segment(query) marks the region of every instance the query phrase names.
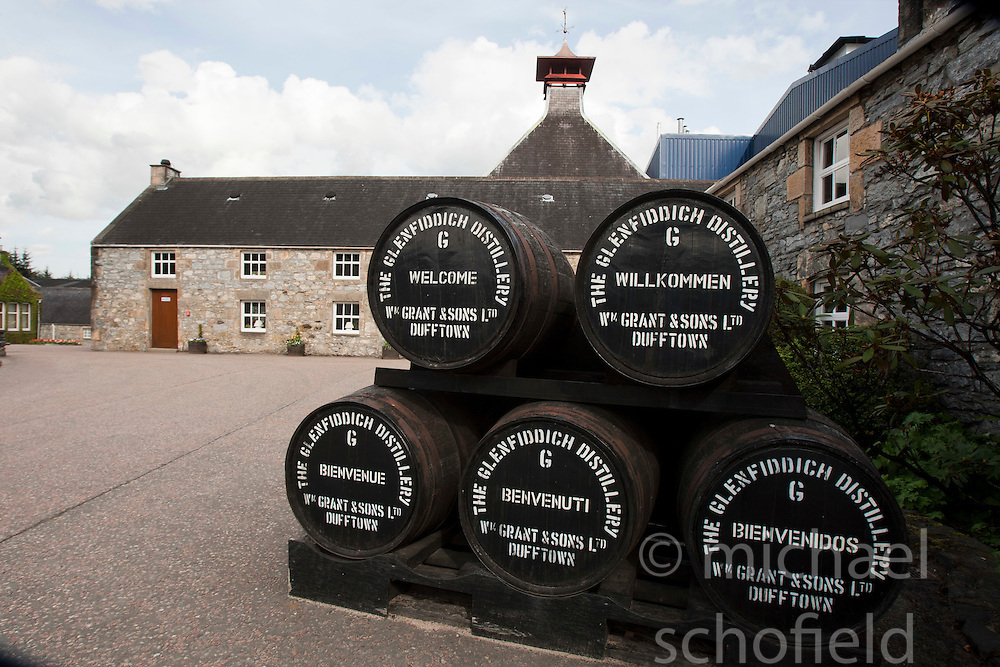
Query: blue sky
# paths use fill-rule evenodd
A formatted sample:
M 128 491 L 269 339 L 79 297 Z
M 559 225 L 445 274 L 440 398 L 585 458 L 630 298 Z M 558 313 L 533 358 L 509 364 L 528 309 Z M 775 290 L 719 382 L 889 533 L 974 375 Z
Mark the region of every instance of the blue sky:
M 835 4 L 805 0 L 695 0 L 559 2 L 513 0 L 502 4 L 469 2 L 355 2 L 299 0 L 0 0 L 0 244 L 7 250 L 27 248 L 37 269 L 48 267 L 54 274 L 88 275 L 90 240 L 148 184 L 150 165 L 168 157 L 185 177 L 296 175 L 485 175 L 544 113 L 541 84 L 534 81 L 534 58 L 555 53 L 562 43 L 563 8 L 568 9 L 568 44 L 578 54 L 598 58 L 584 100 L 585 114 L 643 170 L 647 165 L 658 131 L 675 131 L 681 115 L 691 132 L 752 134 L 789 85 L 841 35 L 881 35 L 896 26 L 897 3 L 885 0 L 844 0 Z

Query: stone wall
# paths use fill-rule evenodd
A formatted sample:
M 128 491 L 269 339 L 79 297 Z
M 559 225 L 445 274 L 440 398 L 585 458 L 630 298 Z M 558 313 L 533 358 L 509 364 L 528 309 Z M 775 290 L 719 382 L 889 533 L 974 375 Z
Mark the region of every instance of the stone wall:
M 146 350 L 151 346 L 151 289 L 177 289 L 178 327 L 178 349 L 186 348 L 186 341 L 197 336 L 199 323 L 210 352 L 243 352 L 284 353 L 286 340 L 299 328 L 309 354 L 360 356 L 380 356 L 383 341 L 368 311 L 365 276 L 371 251 L 361 251 L 361 277 L 348 279 L 334 277 L 334 249 L 289 249 L 267 250 L 267 278 L 241 278 L 241 251 L 245 249 L 178 247 L 176 251 L 176 278 L 151 277 L 151 250 L 146 248 L 94 248 L 93 275 L 96 287 L 93 308 L 93 348 L 99 350 Z M 332 333 L 334 302 L 356 302 L 360 304 L 360 330 L 356 334 Z M 241 332 L 243 300 L 266 301 L 266 330 L 262 332 Z
M 740 176 L 737 182 L 717 193 L 725 199 L 737 193 L 740 207 L 760 231 L 770 252 L 776 274 L 808 285 L 808 278 L 821 268 L 820 259 L 811 249 L 819 242 L 832 239 L 842 232 L 875 232 L 876 238 L 886 235 L 903 214 L 903 209 L 918 199 L 913 186 L 877 176 L 878 164 L 865 164 L 860 152 L 880 146 L 880 129 L 907 103 L 904 94 L 919 84 L 925 89 L 936 90 L 968 80 L 977 69 L 989 68 L 997 72 L 1000 49 L 1000 32 L 996 19 L 983 20 L 973 16 L 957 26 L 948 35 L 934 41 L 885 74 Z M 844 121 L 848 125 L 851 152 L 848 200 L 817 212 L 813 212 L 813 140 Z M 971 418 L 1000 413 L 972 381 L 964 364 L 943 350 L 928 350 L 924 357 L 932 377 L 951 390 L 947 399 L 956 412 Z M 989 364 L 999 361 L 994 350 L 984 351 L 983 360 Z
M 90 327 L 86 325 L 72 325 L 64 324 L 42 323 L 39 327 L 38 337 L 46 339 L 65 340 L 71 340 L 79 342 L 86 342 L 90 340 Z

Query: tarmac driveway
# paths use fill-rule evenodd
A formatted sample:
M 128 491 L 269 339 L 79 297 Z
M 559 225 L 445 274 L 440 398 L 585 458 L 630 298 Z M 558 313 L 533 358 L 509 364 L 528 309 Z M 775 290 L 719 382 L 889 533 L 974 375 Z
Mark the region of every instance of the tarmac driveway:
M 356 358 L 94 352 L 82 346 L 10 346 L 0 369 L 0 655 L 43 664 L 112 665 L 591 664 L 595 661 L 474 637 L 463 618 L 452 624 L 402 618 L 371 616 L 288 597 L 287 540 L 303 534 L 284 497 L 283 460 L 291 432 L 311 410 L 372 382 L 376 360 Z M 403 362 L 379 362 L 404 368 Z

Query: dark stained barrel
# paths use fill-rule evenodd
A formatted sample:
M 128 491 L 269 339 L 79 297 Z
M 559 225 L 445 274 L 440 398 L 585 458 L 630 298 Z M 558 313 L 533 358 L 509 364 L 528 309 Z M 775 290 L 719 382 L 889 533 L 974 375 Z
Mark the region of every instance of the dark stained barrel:
M 689 386 L 714 380 L 732 369 L 750 353 L 765 333 L 773 303 L 773 269 L 765 246 L 756 230 L 739 211 L 716 197 L 697 191 L 668 190 L 645 194 L 618 208 L 594 231 L 582 253 L 576 275 L 575 296 L 581 327 L 594 349 L 613 369 L 639 382 L 660 386 Z
M 572 270 L 563 253 L 545 235 L 521 215 L 490 204 L 444 197 L 431 199 L 407 208 L 391 221 L 374 247 L 368 278 L 368 295 L 374 319 L 385 340 L 414 364 L 431 369 L 480 370 L 526 354 L 535 349 L 553 327 L 573 321 Z
M 481 440 L 464 473 L 458 509 L 463 529 L 469 544 L 486 567 L 511 586 L 530 593 L 549 596 L 573 594 L 587 589 L 604 579 L 635 546 L 647 524 L 655 502 L 659 481 L 659 465 L 647 440 L 624 421 L 603 409 L 559 402 L 538 402 L 520 406 L 507 413 Z
M 679 483 L 679 515 L 692 565 L 706 593 L 731 620 L 754 633 L 768 627 L 787 633 L 796 627 L 814 629 L 800 638 L 807 643 L 824 644 L 837 629 L 862 630 L 870 613 L 876 618 L 891 605 L 907 572 L 907 532 L 902 512 L 872 463 L 842 429 L 813 412 L 808 420 L 754 418 L 725 422 L 698 435 L 686 450 Z
M 471 422 L 458 406 L 411 391 L 372 386 L 317 409 L 304 419 L 291 439 L 285 461 L 286 494 L 294 514 L 310 536 L 324 549 L 348 558 L 363 558 L 386 552 L 403 545 L 438 527 L 454 508 L 463 466 L 479 438 Z

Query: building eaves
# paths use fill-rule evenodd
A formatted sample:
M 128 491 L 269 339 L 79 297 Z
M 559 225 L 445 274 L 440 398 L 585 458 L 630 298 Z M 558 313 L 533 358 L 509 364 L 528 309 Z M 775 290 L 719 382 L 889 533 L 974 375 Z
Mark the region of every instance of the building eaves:
M 948 32 L 975 11 L 975 5 L 964 4 L 954 8 L 946 17 L 926 28 L 907 42 L 892 55 L 854 81 L 821 106 L 750 157 L 737 169 L 710 187 L 707 191 L 713 194 L 721 192 L 734 180 L 824 116 L 864 87 L 870 84 L 934 40 Z
M 434 196 L 450 196 L 493 203 L 518 212 L 544 229 L 562 249 L 581 249 L 594 228 L 617 207 L 640 194 L 654 190 L 681 187 L 704 190 L 712 181 L 673 181 L 632 178 L 519 178 L 503 179 L 456 177 L 294 177 L 286 178 L 178 178 L 165 190 L 147 189 L 92 242 L 93 247 L 110 246 L 155 247 L 173 246 L 371 248 L 386 225 L 406 207 Z

